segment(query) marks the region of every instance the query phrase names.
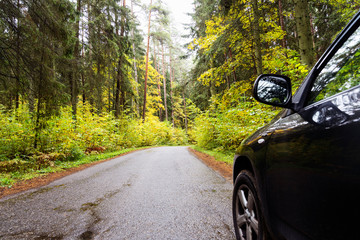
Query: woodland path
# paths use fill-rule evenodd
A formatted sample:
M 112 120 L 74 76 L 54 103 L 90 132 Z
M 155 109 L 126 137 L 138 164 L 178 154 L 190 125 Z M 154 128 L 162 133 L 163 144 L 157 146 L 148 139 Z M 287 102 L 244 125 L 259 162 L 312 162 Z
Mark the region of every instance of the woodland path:
M 231 205 L 232 184 L 219 175 L 190 153 L 187 147 L 160 147 L 135 152 L 91 167 L 58 180 L 46 186 L 6 197 L 0 200 L 0 239 L 234 239 L 232 224 Z

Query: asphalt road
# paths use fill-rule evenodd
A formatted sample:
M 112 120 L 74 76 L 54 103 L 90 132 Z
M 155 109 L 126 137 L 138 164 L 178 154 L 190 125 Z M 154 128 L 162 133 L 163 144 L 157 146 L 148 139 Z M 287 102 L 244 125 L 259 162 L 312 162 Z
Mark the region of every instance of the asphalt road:
M 187 147 L 162 147 L 139 151 L 99 164 L 56 181 L 47 186 L 1 199 L 0 204 L 0 239 L 149 239 L 234 239 L 231 210 L 231 203 L 232 185 L 187 151 Z

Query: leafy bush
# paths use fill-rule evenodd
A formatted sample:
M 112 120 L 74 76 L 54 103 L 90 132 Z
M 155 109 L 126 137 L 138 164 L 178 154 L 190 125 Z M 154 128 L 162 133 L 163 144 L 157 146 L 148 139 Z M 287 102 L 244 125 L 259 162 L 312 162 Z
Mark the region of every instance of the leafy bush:
M 31 151 L 32 147 L 32 141 L 34 137 L 34 126 L 31 119 L 31 116 L 25 108 L 21 108 L 16 111 L 6 111 L 0 108 L 0 161 L 12 159 L 20 155 L 26 155 Z
M 161 122 L 156 116 L 148 116 L 145 123 L 140 120 L 124 116 L 120 119 L 115 119 L 113 115 L 108 113 L 104 113 L 100 115 L 94 113 L 88 105 L 79 104 L 77 117 L 74 121 L 71 111 L 71 107 L 65 107 L 60 109 L 59 114 L 47 119 L 43 119 L 42 128 L 39 129 L 37 147 L 38 148 L 34 148 L 35 131 L 35 121 L 31 116 L 27 109 L 23 106 L 15 112 L 8 112 L 0 109 L 0 161 L 7 161 L 16 158 L 29 162 L 42 158 L 47 158 L 52 154 L 56 158 L 49 161 L 62 160 L 70 160 L 75 161 L 82 157 L 87 149 L 96 148 L 106 149 L 106 151 L 112 151 L 135 147 L 162 145 L 181 145 L 187 143 L 187 137 L 183 130 L 174 128 L 167 122 Z
M 5 161 L 1 161 L 0 164 L 0 172 L 12 172 L 22 170 L 29 167 L 31 165 L 33 165 L 30 162 L 26 161 L 16 158 L 11 160 Z
M 242 88 L 234 84 L 234 86 L 223 95 L 214 97 L 211 100 L 211 104 L 208 111 L 200 115 L 195 119 L 194 126 L 195 138 L 198 146 L 206 149 L 218 151 L 234 151 L 249 134 L 264 125 L 279 112 L 272 107 L 266 106 L 253 101 L 252 98 L 245 97 L 246 88 Z
M 73 161 L 75 161 L 80 159 L 84 156 L 84 152 L 78 147 L 76 146 L 71 149 L 69 154 L 67 155 L 66 160 Z
M 6 178 L 0 178 L 0 187 L 11 186 L 11 184 L 15 183 L 14 182 L 14 180 L 8 177 L 4 177 Z

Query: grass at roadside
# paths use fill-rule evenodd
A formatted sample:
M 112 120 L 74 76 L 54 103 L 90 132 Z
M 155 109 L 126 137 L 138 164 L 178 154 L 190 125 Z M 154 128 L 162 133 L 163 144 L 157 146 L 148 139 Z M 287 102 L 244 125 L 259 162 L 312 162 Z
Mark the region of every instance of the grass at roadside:
M 54 166 L 39 167 L 39 169 L 27 168 L 16 171 L 8 172 L 0 172 L 0 187 L 6 187 L 11 188 L 12 185 L 20 181 L 32 179 L 37 177 L 44 176 L 50 173 L 59 172 L 65 171 L 66 169 L 75 168 L 85 164 L 91 163 L 112 158 L 135 150 L 144 149 L 149 147 L 143 147 L 141 148 L 132 148 L 120 150 L 119 151 L 103 153 L 91 155 L 86 155 L 75 161 L 55 161 L 53 165 Z
M 233 163 L 234 153 L 232 152 L 219 152 L 211 150 L 207 150 L 198 146 L 194 145 L 190 146 L 190 147 L 196 150 L 207 154 L 214 157 L 216 161 L 224 162 L 229 164 L 232 165 Z

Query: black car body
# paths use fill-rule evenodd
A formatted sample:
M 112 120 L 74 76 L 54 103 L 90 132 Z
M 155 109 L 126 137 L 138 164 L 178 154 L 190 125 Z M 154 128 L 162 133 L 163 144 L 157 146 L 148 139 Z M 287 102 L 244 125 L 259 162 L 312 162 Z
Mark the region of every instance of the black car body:
M 262 75 L 255 82 L 254 97 L 261 102 L 286 108 L 275 119 L 246 139 L 238 149 L 234 161 L 233 177 L 234 181 L 233 210 L 235 230 L 238 239 L 360 239 L 360 225 L 358 227 L 360 212 L 360 82 L 360 11 L 344 29 L 315 65 L 295 94 L 291 95 L 290 78 L 278 75 Z

